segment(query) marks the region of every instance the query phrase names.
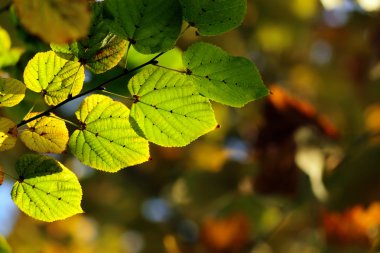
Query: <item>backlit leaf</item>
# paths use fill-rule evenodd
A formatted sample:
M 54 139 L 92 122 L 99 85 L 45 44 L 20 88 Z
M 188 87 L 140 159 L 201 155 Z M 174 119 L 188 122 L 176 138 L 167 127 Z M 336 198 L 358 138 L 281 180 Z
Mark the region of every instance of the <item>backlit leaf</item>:
M 11 107 L 16 105 L 22 101 L 25 96 L 25 92 L 26 88 L 25 85 L 21 82 L 15 79 L 11 78 L 0 78 L 0 107 Z
M 17 127 L 15 123 L 9 119 L 2 117 L 0 117 L 0 151 L 3 151 L 8 150 L 14 147 L 16 143 L 17 137 Z
M 173 48 L 181 30 L 182 18 L 181 6 L 177 0 L 107 0 L 105 3 L 108 11 L 110 15 L 108 24 L 112 32 L 130 41 L 136 50 L 142 53 L 149 54 L 168 50 Z
M 78 62 L 69 61 L 58 56 L 52 51 L 47 51 L 49 52 L 38 53 L 29 61 L 24 71 L 24 81 L 27 88 L 35 92 L 39 92 L 43 95 L 45 102 L 49 105 L 55 105 L 67 99 L 70 95 L 75 96 L 81 91 L 84 80 L 84 67 Z
M 137 135 L 129 123 L 129 109 L 123 104 L 103 95 L 93 95 L 86 98 L 76 113 L 76 116 L 80 122 L 82 128 L 74 131 L 69 141 L 69 145 L 72 152 L 81 162 L 93 168 L 110 172 L 115 172 L 125 167 L 142 163 L 149 159 L 149 149 L 148 142 L 143 138 Z
M 180 0 L 183 10 L 183 15 L 185 19 L 191 25 L 197 28 L 199 34 L 204 36 L 215 35 L 229 31 L 238 26 L 242 23 L 245 16 L 246 11 L 247 7 L 247 0 L 217 0 L 219 1 L 211 0 L 192 1 L 186 0 Z
M 61 0 L 14 0 L 13 2 L 21 22 L 29 32 L 42 38 L 45 42 L 66 43 L 74 41 L 87 35 L 91 17 L 87 0 L 77 0 L 73 1 Z
M 208 99 L 198 94 L 195 87 L 190 80 L 186 78 L 186 75 L 156 67 L 149 67 L 140 72 L 131 79 L 128 85 L 129 90 L 135 99 L 131 109 L 131 120 L 136 123 L 148 140 L 159 145 L 171 147 L 174 146 L 184 146 L 204 134 L 216 128 L 217 124 L 215 120 L 214 113 Z
M 88 36 L 84 39 L 68 44 L 51 44 L 51 47 L 59 56 L 69 60 L 78 61 L 84 64 L 88 69 L 97 74 L 102 73 L 116 66 L 124 55 L 127 45 L 127 41 L 109 32 L 101 22 L 102 18 L 101 13 L 102 5 L 94 4 L 93 17 L 93 23 L 90 29 Z
M 23 141 L 28 148 L 34 151 L 42 153 L 62 153 L 66 148 L 69 137 L 69 133 L 64 121 L 58 118 L 54 114 L 50 114 L 50 116 L 44 116 L 33 121 L 27 124 L 28 129 L 24 130 L 20 135 L 21 140 Z M 33 112 L 28 115 L 25 119 L 26 120 L 35 116 L 41 113 L 37 112 Z
M 189 73 L 189 77 L 198 87 L 199 93 L 217 102 L 231 106 L 237 107 L 241 107 L 247 103 L 262 97 L 268 95 L 268 90 L 264 85 L 259 73 L 254 64 L 246 58 L 229 56 L 225 51 L 213 45 L 201 42 L 194 44 L 186 50 L 183 56 L 183 62 Z
M 25 154 L 16 162 L 16 170 L 19 177 L 12 188 L 11 196 L 16 205 L 24 212 L 28 215 L 36 219 L 49 222 L 64 219 L 76 214 L 83 212 L 81 208 L 82 190 L 78 180 L 74 173 L 68 169 L 59 162 L 50 157 L 37 154 Z

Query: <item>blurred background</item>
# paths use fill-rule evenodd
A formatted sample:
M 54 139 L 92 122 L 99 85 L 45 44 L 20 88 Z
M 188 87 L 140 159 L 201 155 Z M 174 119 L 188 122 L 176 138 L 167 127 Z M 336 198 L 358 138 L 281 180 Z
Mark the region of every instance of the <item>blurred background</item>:
M 248 0 L 247 16 L 242 26 L 221 36 L 202 38 L 195 36 L 195 30 L 189 29 L 178 42 L 178 47 L 160 58 L 160 65 L 181 69 L 181 52 L 194 42 L 200 40 L 211 42 L 223 48 L 231 54 L 248 57 L 257 65 L 264 81 L 271 91 L 270 96 L 237 109 L 213 103 L 220 128 L 183 148 L 162 148 L 151 144 L 152 161 L 111 174 L 100 172 L 86 167 L 68 153 L 56 157 L 79 176 L 84 193 L 82 205 L 85 213 L 60 222 L 45 223 L 34 220 L 19 212 L 10 199 L 10 192 L 13 182 L 8 177 L 0 188 L 0 234 L 6 238 L 14 252 L 64 253 L 68 252 L 173 253 L 312 253 L 329 252 L 333 253 L 380 252 L 380 0 Z M 47 51 L 50 47 L 24 31 L 12 9 L 0 13 L 0 75 L 22 79 L 23 69 L 30 58 L 39 51 Z M 18 123 L 33 105 L 36 111 L 45 109 L 40 96 L 30 92 L 25 100 L 18 107 L 0 111 Z M 27 150 L 20 141 L 15 149 L 0 154 L 0 164 L 9 174 L 14 174 L 14 161 Z M 95 76 L 88 72 L 86 76 L 86 90 L 120 73 L 122 68 L 116 68 L 106 73 Z M 126 95 L 128 76 L 112 83 L 110 91 Z M 74 101 L 57 112 L 60 116 L 71 117 L 81 101 Z M 136 66 L 151 58 L 131 51 L 128 61 L 130 66 Z M 0 0 L 0 8 L 8 2 Z

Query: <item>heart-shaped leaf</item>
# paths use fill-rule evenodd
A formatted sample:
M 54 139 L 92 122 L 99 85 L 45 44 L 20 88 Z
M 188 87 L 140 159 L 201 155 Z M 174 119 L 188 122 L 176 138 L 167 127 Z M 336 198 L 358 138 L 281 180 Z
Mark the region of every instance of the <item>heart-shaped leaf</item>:
M 21 133 L 20 137 L 27 147 L 32 150 L 37 152 L 44 153 L 62 153 L 66 148 L 69 137 L 69 133 L 64 121 L 58 118 L 54 114 L 50 114 L 50 116 L 44 116 L 32 121 L 27 124 L 28 128 Z M 25 119 L 26 120 L 35 116 L 41 113 L 37 112 L 33 112 L 28 115 Z
M 135 75 L 130 81 L 128 85 L 129 90 L 135 99 L 131 109 L 131 121 L 136 123 L 148 140 L 159 145 L 168 147 L 179 146 L 185 146 L 202 135 L 216 128 L 217 124 L 215 118 L 214 113 L 208 99 L 198 94 L 195 87 L 190 80 L 186 78 L 186 75 L 156 67 L 149 67 Z
M 72 152 L 81 162 L 93 168 L 109 172 L 115 172 L 125 167 L 142 163 L 149 159 L 149 146 L 147 141 L 143 138 L 137 135 L 129 123 L 129 109 L 123 104 L 103 95 L 91 95 L 85 99 L 76 113 L 78 119 L 82 128 L 74 131 L 69 141 L 69 145 Z
M 58 56 L 52 51 L 47 51 L 49 52 L 38 53 L 29 61 L 24 71 L 24 81 L 27 88 L 35 92 L 39 92 L 43 95 L 45 102 L 49 105 L 56 105 L 65 100 L 70 96 L 75 96 L 81 91 L 84 80 L 84 67 L 78 62 L 69 61 Z
M 178 0 L 107 0 L 105 3 L 107 11 L 109 12 L 109 21 L 107 23 L 112 32 L 130 41 L 136 50 L 145 54 L 150 54 L 165 51 L 173 48 L 181 30 L 182 18 L 182 14 L 181 7 Z
M 206 43 L 200 42 L 193 45 L 187 49 L 183 55 L 183 63 L 186 68 L 190 78 L 198 87 L 199 93 L 217 102 L 235 107 L 242 107 L 247 103 L 269 94 L 268 89 L 265 87 L 258 71 L 253 63 L 247 59 L 242 57 L 234 57 L 229 55 L 220 48 Z
M 26 88 L 25 85 L 21 82 L 15 79 L 11 78 L 0 78 L 0 107 L 11 107 L 16 105 L 22 101 L 25 96 L 25 92 Z
M 19 178 L 14 185 L 11 194 L 12 198 L 15 203 L 23 212 L 36 219 L 49 222 L 64 219 L 76 214 L 83 212 L 81 208 L 82 191 L 78 180 L 74 173 L 57 161 L 50 157 L 37 154 L 25 154 L 16 162 L 16 168 Z
M 0 151 L 3 151 L 8 150 L 14 147 L 16 143 L 17 139 L 17 127 L 15 123 L 9 119 L 2 117 L 0 117 Z
M 243 21 L 246 13 L 247 5 L 247 0 L 208 0 L 193 1 L 185 0 L 180 0 L 183 10 L 183 15 L 185 19 L 191 25 L 197 28 L 200 35 L 208 36 L 211 35 L 217 35 L 231 30 L 240 25 Z

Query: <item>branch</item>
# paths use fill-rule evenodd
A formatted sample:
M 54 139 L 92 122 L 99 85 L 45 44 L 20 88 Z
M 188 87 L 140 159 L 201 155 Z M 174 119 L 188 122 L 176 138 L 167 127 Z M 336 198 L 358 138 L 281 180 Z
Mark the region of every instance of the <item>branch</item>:
M 91 89 L 77 95 L 68 97 L 68 98 L 60 103 L 33 117 L 26 120 L 22 120 L 21 122 L 17 124 L 17 128 L 27 124 L 28 123 L 44 116 L 48 116 L 49 114 L 67 103 L 76 99 L 84 96 L 95 91 L 99 91 L 104 90 L 107 85 L 116 80 L 126 75 L 136 71 L 148 65 L 154 64 L 158 64 L 157 63 L 156 59 L 160 57 L 165 52 L 161 52 L 150 60 L 143 64 L 137 67 L 130 70 L 126 70 L 122 73 L 110 79 Z

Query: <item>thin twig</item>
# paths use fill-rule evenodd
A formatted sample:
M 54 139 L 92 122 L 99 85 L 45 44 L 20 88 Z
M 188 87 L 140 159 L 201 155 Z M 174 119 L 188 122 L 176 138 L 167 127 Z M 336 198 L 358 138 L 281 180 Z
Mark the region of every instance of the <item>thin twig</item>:
M 104 89 L 104 87 L 111 83 L 111 82 L 116 80 L 126 75 L 136 71 L 148 65 L 155 64 L 157 63 L 156 59 L 160 57 L 165 52 L 161 52 L 150 60 L 143 64 L 139 66 L 128 71 L 129 70 L 127 70 L 120 74 L 110 79 L 91 89 L 79 94 L 75 96 L 69 97 L 69 98 L 39 114 L 26 120 L 23 120 L 19 123 L 17 125 L 18 128 L 24 125 L 41 117 L 50 115 L 49 114 L 49 113 L 54 111 L 60 107 L 71 101 L 84 96 L 91 93 L 95 91 L 100 91 Z

